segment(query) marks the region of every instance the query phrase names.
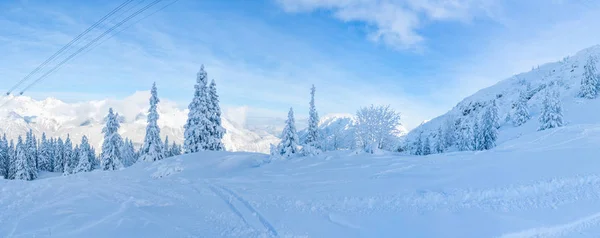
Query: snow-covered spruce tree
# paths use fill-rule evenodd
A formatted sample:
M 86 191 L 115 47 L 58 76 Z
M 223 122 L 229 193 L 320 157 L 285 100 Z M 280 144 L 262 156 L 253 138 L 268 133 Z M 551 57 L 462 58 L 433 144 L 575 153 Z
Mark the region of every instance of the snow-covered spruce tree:
M 9 175 L 9 159 L 10 159 L 8 151 L 9 147 L 8 142 L 6 138 L 6 134 L 4 134 L 2 139 L 0 142 L 0 177 L 3 178 L 8 179 Z
M 598 78 L 598 74 L 596 68 L 596 59 L 590 56 L 584 66 L 584 72 L 583 76 L 581 80 L 581 84 L 579 94 L 579 96 L 583 98 L 592 99 L 597 97 L 600 84 L 600 79 Z
M 221 115 L 221 111 L 219 103 L 219 98 L 217 92 L 216 84 L 214 80 L 212 80 L 209 86 L 208 91 L 208 117 L 211 123 L 210 137 L 208 141 L 208 150 L 219 151 L 226 150 L 222 142 L 222 139 L 226 131 L 222 126 Z
M 28 162 L 28 154 L 27 150 L 28 150 L 26 143 L 24 143 L 22 138 L 20 135 L 18 138 L 18 142 L 16 146 L 15 165 L 15 170 L 14 179 L 23 180 L 34 180 L 37 176 L 37 172 L 30 162 Z
M 27 171 L 32 174 L 28 175 L 33 179 L 37 178 L 37 145 L 36 140 L 31 129 L 30 130 L 26 135 L 26 140 L 24 144 L 23 145 L 25 149 L 26 158 L 28 166 L 28 167 L 32 169 Z
M 514 107 L 513 115 L 511 117 L 514 126 L 521 126 L 531 118 L 528 108 L 527 101 L 528 101 L 524 92 L 520 92 L 519 97 L 519 99 L 515 102 Z
M 102 131 L 104 134 L 104 140 L 102 145 L 102 149 L 100 161 L 100 168 L 103 170 L 117 170 L 123 168 L 121 153 L 121 148 L 123 141 L 121 137 L 118 132 L 120 125 L 117 119 L 118 115 L 114 113 L 112 108 L 110 108 L 106 120 L 106 124 Z
M 538 129 L 539 131 L 554 128 L 563 126 L 563 121 L 562 106 L 560 100 L 560 96 L 557 90 L 552 89 L 547 89 L 542 105 L 542 112 L 539 118 L 540 126 Z
M 57 142 L 55 146 L 55 155 L 54 168 L 54 172 L 58 172 L 63 173 L 64 171 L 65 158 L 64 147 L 64 143 L 62 139 L 63 138 L 58 138 Z
M 8 179 L 14 179 L 15 173 L 15 169 L 16 153 L 16 149 L 15 145 L 14 140 L 11 139 L 10 142 L 8 149 L 8 153 L 9 157 L 8 162 Z
M 413 147 L 412 151 L 414 155 L 423 155 L 423 132 L 421 131 L 413 143 L 412 147 Z
M 88 138 L 84 135 L 81 140 L 81 143 L 79 147 L 78 160 L 77 166 L 76 167 L 73 173 L 88 172 L 93 170 L 93 157 L 92 159 L 90 155 L 91 153 L 91 147 L 89 144 Z
M 482 118 L 481 133 L 477 133 L 478 136 L 480 136 L 480 145 L 479 150 L 487 150 L 491 149 L 496 146 L 496 142 L 498 135 L 498 126 L 497 128 L 498 123 L 497 110 L 495 103 L 490 107 L 486 110 Z
M 400 114 L 391 109 L 389 105 L 385 106 L 377 106 L 371 105 L 368 107 L 364 107 L 358 110 L 356 117 L 355 129 L 356 137 L 357 147 L 363 149 L 365 152 L 372 153 L 377 149 L 384 149 L 384 145 L 391 143 L 397 132 L 397 127 L 400 126 Z
M 68 133 L 67 137 L 64 143 L 63 149 L 64 161 L 63 171 L 63 175 L 66 175 L 71 174 L 75 166 L 76 165 L 74 160 L 76 156 L 75 154 L 74 156 L 74 150 L 72 142 Z
M 315 106 L 315 95 L 316 89 L 314 85 L 312 85 L 311 90 L 311 98 L 309 104 L 309 115 L 307 133 L 305 144 L 303 148 L 303 154 L 308 155 L 316 155 L 320 153 L 322 148 L 320 131 L 318 127 L 319 119 L 318 113 Z
M 472 140 L 473 146 L 472 144 L 473 150 L 479 151 L 477 150 L 483 150 L 483 140 L 482 129 L 480 126 L 480 119 L 478 118 L 476 118 L 473 124 L 473 138 L 472 136 L 473 142 Z
M 435 143 L 433 150 L 436 153 L 443 153 L 445 149 L 445 140 L 442 128 L 440 126 L 437 130 Z
M 428 136 L 427 135 L 423 141 L 423 150 L 422 148 L 423 155 L 427 155 L 431 154 L 431 145 L 429 135 Z
M 457 121 L 457 127 L 458 129 L 456 137 L 456 144 L 457 148 L 461 151 L 470 151 L 474 149 L 473 142 L 473 129 L 471 125 L 466 121 L 459 118 Z
M 46 135 L 47 134 L 43 133 L 39 147 L 38 158 L 38 166 L 39 170 L 44 171 L 52 171 L 51 164 L 51 157 L 49 145 L 49 141 L 47 140 Z
M 208 149 L 208 139 L 210 136 L 210 126 L 211 124 L 208 115 L 208 104 L 207 81 L 207 75 L 203 65 L 197 75 L 197 81 L 194 87 L 195 88 L 193 100 L 189 105 L 188 108 L 189 109 L 187 122 L 184 126 L 184 149 L 185 153 L 193 153 Z
M 154 83 L 151 90 L 151 96 L 149 101 L 150 105 L 148 112 L 147 122 L 146 133 L 143 146 L 140 150 L 141 160 L 144 161 L 155 161 L 160 160 L 164 158 L 163 149 L 163 144 L 160 137 L 160 129 L 157 123 L 159 116 L 157 110 L 157 106 L 160 100 L 158 99 L 156 84 Z
M 164 141 L 163 150 L 163 157 L 166 158 L 173 156 L 171 153 L 171 147 L 169 143 L 169 139 L 168 136 L 166 136 Z
M 173 141 L 170 152 L 172 156 L 176 156 L 181 155 L 182 151 L 181 146 L 177 144 L 174 142 Z
M 126 138 L 121 148 L 122 162 L 124 167 L 128 167 L 132 165 L 136 162 L 136 153 L 131 140 L 127 138 Z
M 295 125 L 294 113 L 291 107 L 287 119 L 285 122 L 285 126 L 282 132 L 280 144 L 277 146 L 278 150 L 278 155 L 285 158 L 289 158 L 296 155 L 299 151 L 299 139 L 297 133 Z

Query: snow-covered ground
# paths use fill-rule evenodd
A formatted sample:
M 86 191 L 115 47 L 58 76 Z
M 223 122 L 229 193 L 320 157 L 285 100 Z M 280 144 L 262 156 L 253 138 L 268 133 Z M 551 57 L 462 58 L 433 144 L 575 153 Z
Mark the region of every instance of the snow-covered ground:
M 349 151 L 337 151 L 320 156 L 268 162 L 267 155 L 238 152 L 208 152 L 180 156 L 153 163 L 139 163 L 124 170 L 112 172 L 98 171 L 62 177 L 44 173 L 43 178 L 34 181 L 0 180 L 0 237 L 599 237 L 600 231 L 600 124 L 579 124 L 551 130 L 531 133 L 501 143 L 494 150 L 479 152 L 460 152 L 417 157 L 396 154 L 356 155 Z

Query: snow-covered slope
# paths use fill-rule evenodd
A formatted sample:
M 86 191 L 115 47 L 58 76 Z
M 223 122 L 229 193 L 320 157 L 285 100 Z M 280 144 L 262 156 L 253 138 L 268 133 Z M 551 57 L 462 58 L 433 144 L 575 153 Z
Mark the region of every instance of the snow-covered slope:
M 356 155 L 346 151 L 330 152 L 322 156 L 267 163 L 267 155 L 237 152 L 206 152 L 170 158 L 154 163 L 140 163 L 120 171 L 98 171 L 55 177 L 51 174 L 42 174 L 43 178 L 34 181 L 0 180 L 0 237 L 378 237 L 596 237 L 600 232 L 600 162 L 600 125 L 596 122 L 531 133 L 500 144 L 492 150 L 479 152 L 458 152 L 427 156 L 405 156 L 398 154 L 372 155 Z
M 411 140 L 422 131 L 426 136 L 449 122 L 453 122 L 459 118 L 471 120 L 486 109 L 492 100 L 496 101 L 498 107 L 501 124 L 499 141 L 504 141 L 512 139 L 520 135 L 535 132 L 539 126 L 538 118 L 541 112 L 541 107 L 545 89 L 550 88 L 559 91 L 562 104 L 565 123 L 573 125 L 578 124 L 596 123 L 600 121 L 600 113 L 595 112 L 594 108 L 600 106 L 599 100 L 588 100 L 577 97 L 585 64 L 589 57 L 600 57 L 600 46 L 594 46 L 581 51 L 560 61 L 543 65 L 528 72 L 519 74 L 504 80 L 490 87 L 483 89 L 459 102 L 455 107 L 445 114 L 431 120 L 414 129 L 406 137 Z M 517 101 L 520 92 L 525 92 L 529 99 L 527 103 L 532 117 L 526 124 L 515 128 L 508 119 L 514 103 Z
M 6 103 L 0 109 L 0 133 L 6 133 L 9 138 L 15 138 L 19 135 L 24 135 L 30 128 L 39 136 L 43 131 L 49 136 L 58 136 L 65 137 L 68 133 L 74 142 L 79 143 L 81 136 L 86 135 L 90 138 L 90 143 L 99 149 L 102 142 L 101 130 L 104 125 L 103 119 L 107 114 L 109 107 L 113 107 L 120 116 L 121 124 L 120 134 L 124 137 L 128 137 L 139 145 L 144 141 L 149 92 L 138 92 L 133 95 L 122 100 L 106 100 L 75 103 L 69 104 L 53 98 L 38 101 L 26 96 L 15 97 L 11 96 L 0 98 L 0 105 Z M 264 131 L 252 130 L 231 122 L 230 119 L 223 117 L 223 126 L 227 131 L 223 141 L 228 150 L 235 151 L 268 152 L 270 143 L 278 143 L 277 137 Z M 158 108 L 160 116 L 158 123 L 161 128 L 161 137 L 169 136 L 170 141 L 183 142 L 183 126 L 187 117 L 187 110 L 182 110 L 175 104 L 166 100 L 162 100 Z

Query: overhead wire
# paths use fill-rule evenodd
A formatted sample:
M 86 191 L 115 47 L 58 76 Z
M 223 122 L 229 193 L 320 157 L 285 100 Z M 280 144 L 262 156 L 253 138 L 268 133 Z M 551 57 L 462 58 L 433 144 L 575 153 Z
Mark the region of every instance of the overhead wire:
M 30 72 L 23 78 L 13 86 L 9 89 L 6 95 L 8 95 L 31 77 L 38 72 L 49 63 L 83 37 L 107 19 L 112 16 L 119 11 L 128 4 L 134 0 L 127 0 L 118 6 L 100 19 L 92 25 L 78 35 L 56 52 L 39 65 L 32 71 Z
M 34 81 L 21 90 L 20 95 L 21 95 L 26 91 L 54 72 L 63 65 L 70 60 L 88 48 L 96 42 L 122 25 L 134 17 L 145 11 L 149 8 L 155 5 L 162 0 L 155 0 L 142 8 L 133 13 L 116 24 L 98 36 L 76 51 L 60 62 L 51 69 L 39 77 Z

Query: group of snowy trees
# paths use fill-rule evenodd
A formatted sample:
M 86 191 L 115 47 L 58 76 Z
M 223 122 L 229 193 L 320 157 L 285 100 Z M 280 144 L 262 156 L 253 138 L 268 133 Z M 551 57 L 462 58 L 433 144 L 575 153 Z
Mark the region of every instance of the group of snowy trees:
M 95 155 L 95 151 L 94 147 L 90 145 L 86 136 L 83 136 L 79 145 L 74 146 L 68 134 L 65 140 L 61 138 L 47 138 L 44 132 L 39 141 L 31 130 L 25 135 L 25 141 L 20 135 L 16 143 L 12 140 L 8 141 L 5 134 L 0 142 L 0 177 L 7 179 L 32 180 L 38 177 L 38 171 L 58 172 L 66 175 L 71 174 L 90 171 L 98 166 L 98 161 Z
M 447 120 L 445 127 L 440 127 L 434 132 L 428 135 L 424 135 L 421 131 L 413 141 L 412 145 L 408 145 L 410 152 L 415 155 L 426 155 L 436 153 L 441 153 L 452 147 L 462 151 L 483 150 L 487 150 L 495 147 L 498 135 L 499 123 L 498 109 L 495 100 L 492 100 L 487 107 L 482 107 L 485 109 L 482 115 L 475 114 L 471 121 L 464 118 L 459 118 L 455 120 Z
M 309 118 L 307 132 L 307 137 L 302 146 L 300 143 L 295 123 L 293 108 L 289 108 L 288 117 L 285 122 L 285 126 L 281 135 L 281 141 L 277 146 L 271 145 L 271 156 L 275 158 L 289 158 L 294 156 L 303 155 L 307 156 L 320 154 L 321 152 L 322 143 L 321 145 L 322 138 L 318 127 L 319 119 L 318 113 L 315 106 L 315 95 L 316 89 L 314 85 L 311 86 L 311 99 L 309 103 Z
M 202 65 L 197 75 L 197 80 L 194 89 L 194 96 L 192 101 L 189 105 L 188 119 L 184 127 L 184 149 L 185 153 L 191 153 L 208 150 L 213 151 L 222 151 L 225 149 L 222 141 L 225 131 L 221 124 L 221 113 L 215 81 L 213 79 L 209 85 L 207 73 Z
M 396 112 L 388 106 L 372 106 L 362 108 L 357 111 L 356 119 L 352 124 L 351 128 L 345 128 L 353 133 L 352 137 L 355 144 L 351 147 L 356 148 L 368 153 L 372 153 L 376 150 L 386 149 L 390 149 L 395 146 L 398 132 L 398 126 L 400 126 L 400 114 Z M 296 156 L 312 156 L 320 154 L 322 151 L 333 148 L 338 149 L 337 145 L 332 146 L 326 146 L 323 134 L 319 126 L 319 118 L 315 103 L 315 97 L 316 87 L 312 85 L 310 94 L 308 126 L 306 130 L 306 139 L 300 143 L 295 124 L 294 112 L 291 107 L 288 113 L 288 117 L 281 135 L 281 141 L 277 146 L 271 145 L 271 156 L 274 158 L 288 158 Z M 339 138 L 333 138 L 333 143 L 337 143 Z

